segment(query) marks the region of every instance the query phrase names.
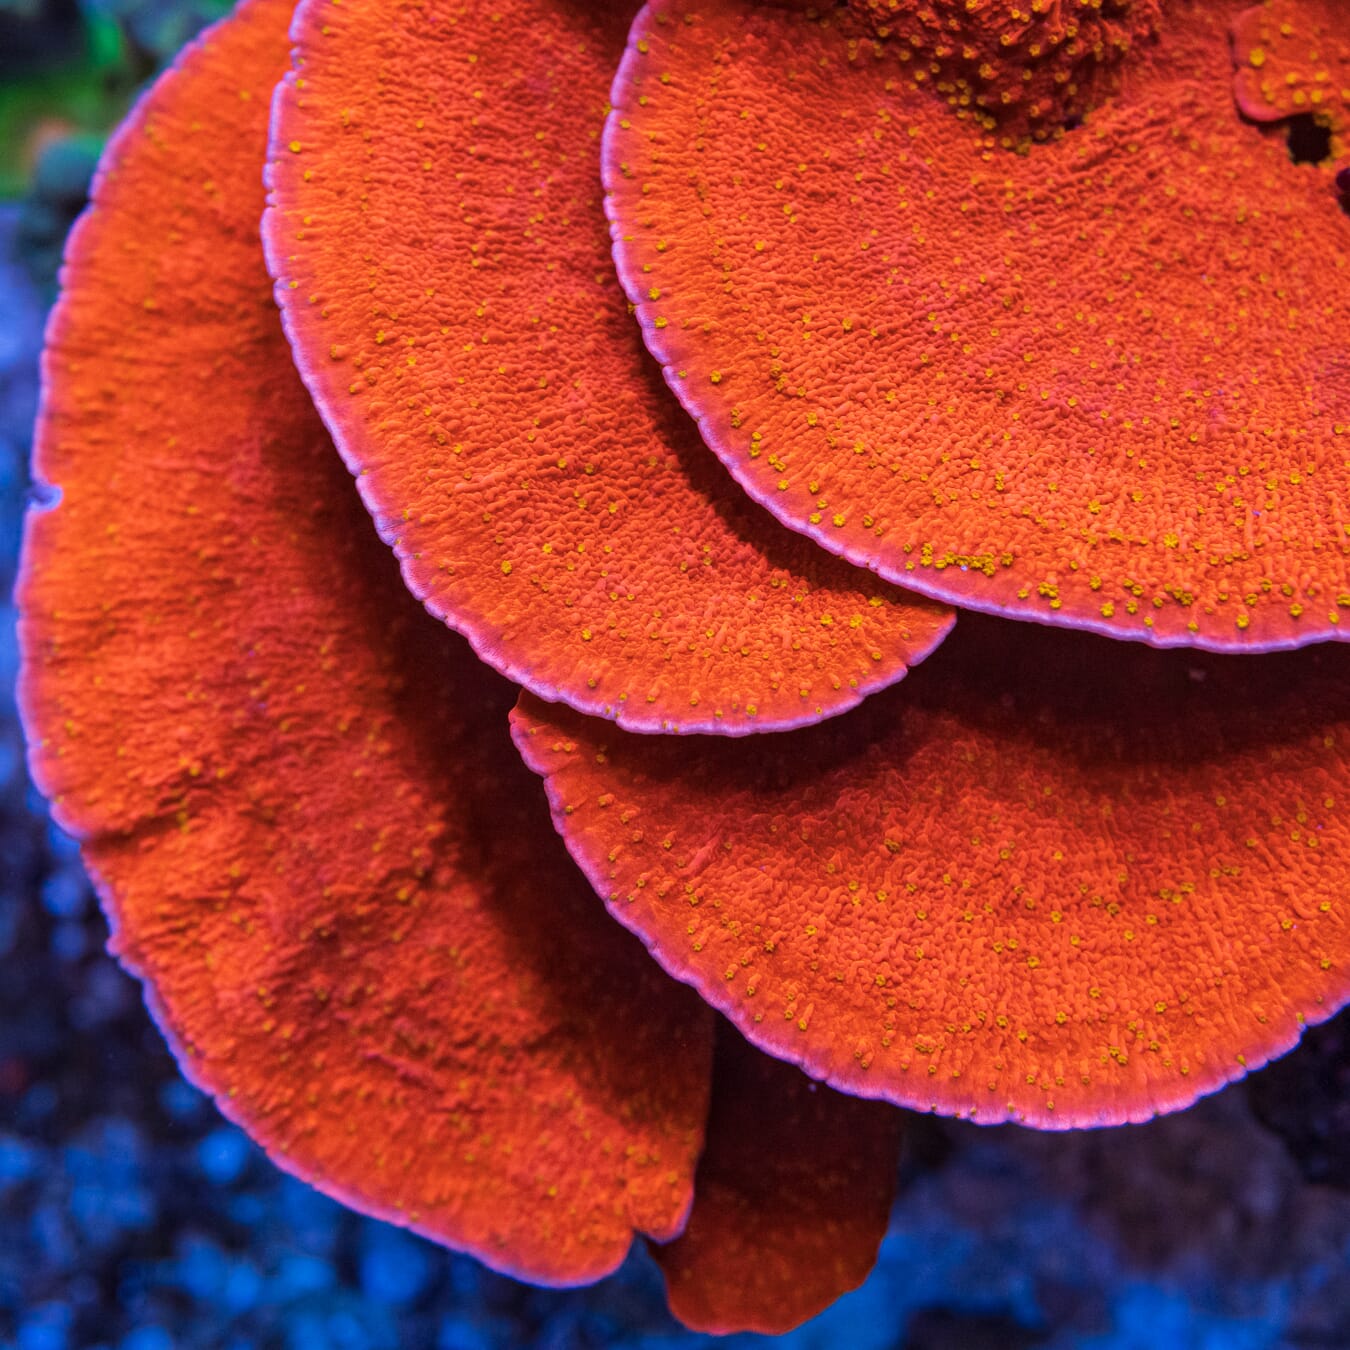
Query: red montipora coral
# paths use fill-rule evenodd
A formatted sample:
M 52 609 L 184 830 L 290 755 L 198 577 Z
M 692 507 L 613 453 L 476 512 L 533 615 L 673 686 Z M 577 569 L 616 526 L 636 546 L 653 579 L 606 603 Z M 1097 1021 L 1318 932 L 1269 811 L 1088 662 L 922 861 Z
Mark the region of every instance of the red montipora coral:
M 652 742 L 524 697 L 513 716 L 518 746 L 547 781 L 557 825 L 617 918 L 640 934 L 667 969 L 693 984 L 757 1045 L 847 1092 L 988 1122 L 1010 1119 L 1048 1128 L 1126 1123 L 1181 1107 L 1292 1046 L 1305 1023 L 1329 1017 L 1350 995 L 1350 650 L 1336 643 L 1258 658 L 1170 651 L 1009 621 L 965 615 L 942 651 L 894 692 L 875 696 L 856 712 L 804 732 L 758 738 L 753 758 L 719 742 Z
M 632 10 L 623 5 L 587 10 L 538 0 L 479 0 L 439 13 L 382 0 L 307 0 L 296 14 L 299 71 L 278 91 L 269 174 L 273 198 L 263 232 L 297 363 L 385 538 L 395 545 L 409 588 L 469 639 L 482 659 L 537 693 L 641 731 L 747 732 L 814 721 L 899 678 L 948 631 L 950 613 L 844 565 L 782 529 L 738 492 L 664 388 L 631 320 L 611 263 L 597 167 L 607 90 Z
M 1087 109 L 1084 124 L 1015 156 L 943 80 L 926 79 L 909 43 L 849 14 L 721 0 L 688 5 L 658 0 L 638 15 L 615 87 L 603 158 L 619 270 L 650 347 L 710 445 L 757 501 L 832 551 L 913 588 L 969 607 L 1167 645 L 1260 651 L 1340 636 L 1350 612 L 1350 497 L 1343 486 L 1350 447 L 1350 220 L 1334 198 L 1330 165 L 1292 164 L 1284 143 L 1238 116 L 1228 30 L 1238 6 L 1177 0 L 1166 8 L 1157 39 L 1135 40 L 1113 70 L 1122 92 Z M 1310 101 L 1332 65 L 1291 52 Z M 986 9 L 934 3 L 959 37 Z M 1341 7 L 1287 0 L 1300 22 Z
M 1349 220 L 1331 189 L 1346 140 L 1347 38 L 1331 0 L 1021 7 L 859 0 L 836 8 L 726 0 L 648 6 L 623 42 L 631 10 L 523 0 L 403 7 L 391 0 L 303 0 L 295 69 L 284 81 L 286 0 L 248 0 L 155 86 L 111 145 L 72 244 L 47 350 L 34 470 L 60 503 L 29 518 L 20 586 L 23 709 L 35 777 L 82 846 L 129 964 L 187 1070 L 286 1167 L 350 1203 L 545 1284 L 598 1278 L 649 1234 L 677 1316 L 701 1330 L 785 1330 L 864 1279 L 887 1221 L 902 1106 L 1049 1127 L 1124 1123 L 1182 1106 L 1280 1052 L 1349 996 L 1350 649 L 1334 644 L 1350 602 Z M 613 274 L 598 174 L 609 72 L 622 56 L 604 157 L 623 292 Z M 1292 164 L 1281 123 L 1305 111 L 1328 144 L 1320 163 Z M 1053 626 L 974 616 L 898 689 L 953 623 L 940 598 Z
M 848 0 L 849 7 L 865 19 L 870 32 L 892 44 L 906 80 L 933 92 L 957 115 L 995 134 L 1001 148 L 1025 147 L 1028 140 L 1044 140 L 1118 87 L 1118 71 L 1124 57 L 1136 43 L 1157 35 L 1162 0 L 1108 0 L 1108 4 L 1064 3 L 1059 0 L 1028 0 L 1026 7 L 1001 0 L 954 3 L 950 0 Z
M 532 1280 L 566 1284 L 599 1277 L 622 1261 L 635 1229 L 670 1238 L 683 1228 L 702 1136 L 711 1066 L 711 1016 L 609 919 L 552 834 L 537 784 L 514 756 L 504 719 L 515 692 L 404 592 L 290 363 L 256 236 L 269 94 L 287 59 L 285 0 L 253 0 L 181 58 L 116 137 L 66 257 L 65 290 L 51 325 L 34 469 L 63 494 L 58 508 L 29 518 L 21 585 L 22 701 L 35 778 L 82 847 L 114 925 L 118 955 L 145 980 L 152 1007 L 186 1070 L 285 1167 L 362 1210 L 401 1222 Z
M 114 926 L 117 954 L 145 981 L 148 1001 L 188 1074 L 284 1166 L 360 1210 L 399 1222 L 537 1283 L 582 1283 L 614 1269 L 639 1231 L 662 1243 L 674 1307 L 722 1327 L 791 1325 L 863 1279 L 884 1229 L 895 1174 L 899 1113 L 844 1098 L 722 1033 L 716 1099 L 709 1119 L 713 1016 L 692 992 L 673 984 L 607 914 L 551 829 L 543 790 L 514 754 L 505 717 L 516 692 L 407 594 L 290 362 L 257 237 L 268 92 L 286 60 L 285 0 L 252 0 L 185 54 L 115 138 L 67 255 L 65 291 L 51 325 L 34 471 L 60 492 L 60 506 L 29 518 L 20 591 L 23 707 L 35 777 L 82 848 Z M 753 1271 L 744 1209 L 756 1195 L 783 1233 Z M 689 1227 L 696 1162 L 705 1191 Z

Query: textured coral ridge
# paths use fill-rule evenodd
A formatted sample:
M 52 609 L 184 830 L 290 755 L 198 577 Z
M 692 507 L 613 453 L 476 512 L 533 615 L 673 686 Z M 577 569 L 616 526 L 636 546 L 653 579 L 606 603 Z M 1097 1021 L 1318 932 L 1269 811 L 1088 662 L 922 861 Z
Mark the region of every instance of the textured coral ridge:
M 35 471 L 64 492 L 57 509 L 30 518 L 22 587 L 23 703 L 35 775 L 63 825 L 78 836 L 115 925 L 118 954 L 145 979 L 154 1009 L 189 1074 L 286 1167 L 356 1207 L 400 1222 L 536 1281 L 571 1283 L 598 1277 L 622 1260 L 635 1230 L 671 1238 L 685 1223 L 708 1100 L 712 1017 L 608 917 L 553 835 L 538 784 L 514 755 L 504 719 L 515 693 L 404 592 L 289 361 L 256 235 L 269 94 L 286 61 L 287 0 L 251 0 L 158 84 L 117 138 L 67 256 L 64 295 L 51 326 Z
M 745 732 L 815 721 L 898 679 L 948 631 L 951 613 L 844 565 L 782 528 L 738 493 L 665 388 L 641 341 L 613 272 L 596 162 L 609 82 L 621 54 L 632 8 L 491 0 L 418 6 L 387 0 L 306 0 L 294 20 L 300 73 L 277 93 L 269 177 L 273 195 L 263 232 L 297 363 L 385 538 L 395 545 L 410 589 L 471 640 L 482 659 L 537 693 L 641 731 Z
M 1164 650 L 979 616 L 964 617 L 942 652 L 896 689 L 831 724 L 756 741 L 753 759 L 709 740 L 651 744 L 525 697 L 513 715 L 517 745 L 547 781 L 557 825 L 615 914 L 758 1045 L 844 1090 L 920 1109 L 1051 1127 L 1118 1124 L 1180 1107 L 1291 1046 L 1305 1022 L 1326 1018 L 1348 997 L 1345 877 L 1350 861 L 1350 651 L 1336 643 L 1258 658 Z
M 649 5 L 635 21 L 605 136 L 604 167 L 619 270 L 648 342 L 707 440 L 746 488 L 788 525 L 893 580 L 965 606 L 1167 645 L 1263 651 L 1339 636 L 1350 597 L 1350 521 L 1343 485 L 1350 438 L 1350 371 L 1343 340 L 1350 314 L 1350 218 L 1337 204 L 1330 165 L 1293 165 L 1282 137 L 1238 116 L 1228 30 L 1242 6 L 1177 0 L 1166 7 L 1157 40 L 1136 42 L 1119 66 L 1121 93 L 1091 109 L 1082 125 L 1020 156 L 913 78 L 914 63 L 836 10 L 825 17 L 741 0 Z M 1270 51 L 1316 93 L 1330 65 L 1288 42 Z M 1280 0 L 1299 34 L 1338 6 Z

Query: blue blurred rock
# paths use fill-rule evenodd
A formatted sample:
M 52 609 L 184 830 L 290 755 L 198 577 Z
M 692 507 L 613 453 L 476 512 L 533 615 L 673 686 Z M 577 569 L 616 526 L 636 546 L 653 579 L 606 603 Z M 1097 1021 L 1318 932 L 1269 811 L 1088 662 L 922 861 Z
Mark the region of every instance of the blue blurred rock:
M 333 1287 L 337 1280 L 336 1272 L 331 1264 L 305 1253 L 287 1252 L 282 1255 L 273 1282 L 277 1297 L 284 1302 L 321 1292 Z
M 376 1301 L 398 1307 L 414 1302 L 427 1288 L 431 1274 L 431 1262 L 425 1243 L 395 1228 L 371 1224 L 364 1227 L 359 1265 L 361 1287 Z
M 54 292 L 66 234 L 84 206 L 90 181 L 96 166 L 102 143 L 101 138 L 75 133 L 50 142 L 41 150 L 19 214 L 15 239 L 15 248 L 27 271 L 42 293 L 50 297 Z
M 237 1127 L 225 1125 L 212 1130 L 197 1146 L 198 1163 L 208 1179 L 215 1185 L 228 1186 L 239 1180 L 247 1167 L 254 1146 Z
M 471 1313 L 453 1314 L 442 1317 L 437 1333 L 436 1350 L 501 1350 L 505 1343 L 500 1337 L 510 1329 L 493 1323 L 479 1315 Z
M 165 1327 L 150 1325 L 137 1328 L 124 1337 L 119 1344 L 119 1350 L 175 1350 L 173 1337 Z
M 25 1317 L 21 1324 L 18 1337 L 18 1350 L 66 1350 L 70 1343 L 70 1332 L 72 1317 L 70 1308 L 63 1302 L 48 1302 L 33 1308 Z
M 56 925 L 52 931 L 51 942 L 51 951 L 58 961 L 65 963 L 72 963 L 84 956 L 88 948 L 88 936 L 86 928 L 81 924 L 70 922 L 64 922 Z
M 91 892 L 88 881 L 79 863 L 73 860 L 49 874 L 42 883 L 40 894 L 43 906 L 47 913 L 57 918 L 80 918 L 88 911 Z
M 165 1278 L 175 1284 L 193 1299 L 202 1303 L 215 1303 L 219 1301 L 228 1275 L 229 1265 L 225 1253 L 214 1241 L 200 1234 L 191 1234 L 182 1239 L 178 1245 L 177 1260 L 168 1264 L 164 1272 Z
M 182 1078 L 174 1077 L 164 1082 L 159 1089 L 158 1098 L 161 1108 L 170 1120 L 181 1125 L 189 1125 L 201 1120 L 204 1113 L 211 1109 L 208 1098 Z
M 32 1178 L 40 1163 L 40 1155 L 37 1149 L 21 1138 L 11 1134 L 0 1134 L 0 1193 Z

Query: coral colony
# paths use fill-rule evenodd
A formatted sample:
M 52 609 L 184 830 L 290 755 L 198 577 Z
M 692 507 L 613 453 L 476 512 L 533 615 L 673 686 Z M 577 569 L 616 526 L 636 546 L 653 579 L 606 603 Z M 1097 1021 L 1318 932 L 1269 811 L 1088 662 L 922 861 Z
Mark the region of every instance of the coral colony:
M 22 699 L 34 771 L 95 877 L 115 938 L 187 1072 L 286 1167 L 334 1196 L 541 1284 L 598 1280 L 646 1234 L 678 1317 L 702 1330 L 787 1329 L 865 1278 L 885 1227 L 905 1110 L 1056 1128 L 1120 1124 L 1180 1108 L 1287 1049 L 1350 994 L 1350 541 L 1350 35 L 1339 0 L 1026 0 L 854 0 L 834 6 L 693 0 L 599 7 L 575 0 L 250 0 L 246 0 L 152 88 L 106 152 L 50 328 L 34 472 L 61 500 L 29 518 L 21 584 Z

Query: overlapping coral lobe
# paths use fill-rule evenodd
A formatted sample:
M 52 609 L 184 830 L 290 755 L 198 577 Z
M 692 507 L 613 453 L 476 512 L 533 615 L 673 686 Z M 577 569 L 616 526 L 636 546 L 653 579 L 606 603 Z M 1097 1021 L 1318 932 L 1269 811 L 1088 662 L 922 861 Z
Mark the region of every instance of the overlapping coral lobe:
M 1304 1023 L 1330 1016 L 1347 997 L 1347 914 L 1341 882 L 1350 859 L 1350 653 L 1339 643 L 1259 658 L 1176 652 L 977 616 L 964 616 L 941 653 L 897 689 L 832 724 L 757 741 L 753 758 L 710 743 L 649 745 L 523 698 L 515 716 L 517 744 L 548 783 L 557 825 L 618 918 L 641 934 L 668 969 L 691 981 L 754 1042 L 845 1090 L 920 1109 L 1054 1127 L 1124 1123 L 1180 1107 L 1291 1046 Z
M 666 1279 L 670 1309 L 690 1328 L 715 1332 L 743 1329 L 773 1334 L 792 1328 L 862 1282 L 873 1265 L 894 1196 L 901 1113 L 886 1106 L 827 1091 L 790 1066 L 758 1053 L 725 1023 L 719 1023 L 707 1144 L 698 1169 L 695 1205 L 685 1232 L 671 1244 L 653 1249 Z
M 553 836 L 533 781 L 516 760 L 503 722 L 513 691 L 404 591 L 293 369 L 273 304 L 257 233 L 269 92 L 288 61 L 288 0 L 251 0 L 184 54 L 116 136 L 67 255 L 63 295 L 50 325 L 34 475 L 61 489 L 60 505 L 28 519 L 20 593 L 23 708 L 34 776 L 97 876 L 121 957 L 136 971 L 187 1072 L 282 1165 L 351 1205 L 476 1253 L 496 1267 L 549 1284 L 597 1279 L 621 1262 L 636 1230 L 670 1238 L 684 1226 L 702 1134 L 711 1065 L 711 1017 L 693 996 L 673 986 L 605 915 Z
M 900 677 L 948 631 L 951 612 L 840 563 L 777 525 L 736 490 L 653 370 L 613 272 L 596 163 L 608 88 L 632 11 L 522 1 L 452 5 L 432 24 L 419 10 L 368 0 L 332 5 L 310 1 L 299 7 L 294 30 L 304 67 L 277 92 L 264 237 L 298 367 L 415 594 L 472 642 L 481 658 L 528 689 L 636 730 L 744 734 L 828 717 Z
M 1350 599 L 1350 522 L 1340 487 L 1350 420 L 1329 356 L 1342 348 L 1350 296 L 1350 223 L 1336 207 L 1327 167 L 1291 164 L 1283 138 L 1242 120 L 1235 106 L 1228 26 L 1240 7 L 1178 2 L 1118 63 L 1121 90 L 1088 108 L 1082 126 L 1016 155 L 968 108 L 896 55 L 894 40 L 860 40 L 843 18 L 721 0 L 695 5 L 651 3 L 636 20 L 607 125 L 603 162 L 617 265 L 648 342 L 705 438 L 745 488 L 781 520 L 831 550 L 902 584 L 963 606 L 1162 644 L 1259 651 L 1338 637 Z

